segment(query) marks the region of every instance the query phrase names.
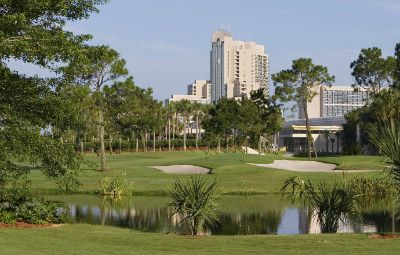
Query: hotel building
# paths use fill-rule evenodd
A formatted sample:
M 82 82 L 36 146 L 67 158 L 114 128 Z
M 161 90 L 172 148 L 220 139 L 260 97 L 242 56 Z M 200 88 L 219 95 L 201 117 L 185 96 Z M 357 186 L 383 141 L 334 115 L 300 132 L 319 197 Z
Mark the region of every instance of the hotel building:
M 231 98 L 240 98 L 243 96 L 249 96 L 251 91 L 261 88 L 265 88 L 268 92 L 269 84 L 269 58 L 264 49 L 264 46 L 256 44 L 255 42 L 233 40 L 232 36 L 227 32 L 223 30 L 218 30 L 212 34 L 212 46 L 210 54 L 210 67 L 211 89 L 211 99 L 213 103 L 224 97 Z
M 353 87 L 349 86 L 320 86 L 317 90 L 317 94 L 312 101 L 307 104 L 309 118 L 330 117 L 334 117 L 343 116 L 349 112 L 364 106 L 369 99 L 369 95 L 367 91 L 363 89 L 358 89 L 356 92 Z M 305 118 L 304 111 L 302 107 L 298 105 L 299 120 Z

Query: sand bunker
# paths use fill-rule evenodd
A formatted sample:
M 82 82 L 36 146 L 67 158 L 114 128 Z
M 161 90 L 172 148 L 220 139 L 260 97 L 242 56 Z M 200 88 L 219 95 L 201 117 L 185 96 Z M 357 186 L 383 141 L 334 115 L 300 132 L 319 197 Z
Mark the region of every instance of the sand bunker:
M 203 167 L 191 165 L 171 165 L 167 166 L 148 166 L 162 171 L 166 173 L 175 174 L 207 174 L 211 173 L 211 170 Z
M 253 165 L 257 166 L 270 168 L 281 169 L 290 171 L 305 172 L 336 172 L 341 173 L 344 171 L 340 170 L 335 170 L 336 166 L 335 164 L 331 164 L 314 161 L 307 161 L 287 160 L 274 160 L 274 163 L 270 164 L 256 164 L 248 163 L 249 165 Z M 377 170 L 346 170 L 346 172 L 368 172 L 375 171 Z

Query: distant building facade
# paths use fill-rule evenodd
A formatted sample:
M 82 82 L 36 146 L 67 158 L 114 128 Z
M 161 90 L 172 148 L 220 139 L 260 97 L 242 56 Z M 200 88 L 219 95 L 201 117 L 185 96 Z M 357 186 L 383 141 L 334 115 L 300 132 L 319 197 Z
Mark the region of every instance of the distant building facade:
M 171 95 L 171 98 L 165 100 L 165 104 L 167 105 L 171 102 L 183 100 L 188 100 L 193 103 L 197 103 L 206 104 L 211 103 L 211 85 L 210 81 L 206 80 L 196 80 L 191 84 L 187 85 L 187 95 L 179 95 L 175 94 Z
M 207 80 L 196 80 L 191 84 L 187 85 L 187 93 L 188 95 L 192 95 L 205 99 L 211 99 L 211 82 Z
M 317 152 L 329 153 L 334 154 L 342 152 L 342 144 L 340 136 L 340 132 L 343 131 L 343 124 L 346 124 L 346 120 L 342 115 L 337 117 L 315 118 L 310 118 L 311 132 L 312 136 Z M 303 153 L 307 152 L 308 145 L 307 140 L 307 131 L 304 119 L 297 120 L 286 121 L 282 129 L 279 133 L 279 148 L 285 147 L 287 152 L 298 153 Z
M 231 98 L 239 98 L 242 96 L 249 96 L 251 91 L 261 88 L 265 88 L 268 93 L 269 85 L 269 56 L 265 53 L 264 46 L 249 41 L 247 42 L 233 40 L 232 36 L 227 32 L 223 30 L 218 30 L 212 34 L 212 43 L 210 55 L 211 99 L 213 103 L 224 97 Z
M 356 109 L 363 107 L 367 103 L 369 99 L 369 92 L 363 89 L 358 89 L 356 92 L 353 87 L 349 86 L 321 86 L 317 88 L 317 94 L 312 101 L 307 104 L 309 118 L 332 117 L 343 116 L 349 112 Z M 299 104 L 298 107 L 299 119 L 305 118 L 304 110 Z

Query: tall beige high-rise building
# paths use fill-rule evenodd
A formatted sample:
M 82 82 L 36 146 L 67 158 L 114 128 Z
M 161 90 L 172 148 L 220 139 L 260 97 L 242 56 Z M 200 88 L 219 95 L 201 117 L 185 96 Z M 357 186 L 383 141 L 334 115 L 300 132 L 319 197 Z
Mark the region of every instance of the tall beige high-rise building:
M 211 97 L 212 101 L 216 103 L 221 97 L 234 98 L 245 96 L 249 96 L 251 91 L 261 88 L 265 88 L 268 93 L 269 86 L 269 57 L 265 52 L 264 46 L 255 43 L 250 41 L 241 41 L 233 40 L 232 36 L 227 32 L 223 30 L 218 30 L 212 34 L 212 48 L 210 54 Z

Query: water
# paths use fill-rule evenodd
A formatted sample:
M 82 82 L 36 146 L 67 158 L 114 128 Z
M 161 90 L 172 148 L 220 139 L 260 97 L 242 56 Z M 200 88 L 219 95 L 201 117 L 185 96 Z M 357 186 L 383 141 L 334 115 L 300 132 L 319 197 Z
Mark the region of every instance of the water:
M 247 197 L 237 196 L 222 196 L 218 201 L 220 208 L 218 214 L 220 220 L 215 225 L 206 227 L 206 234 L 219 235 L 280 234 L 296 234 L 319 233 L 319 227 L 315 217 L 311 217 L 312 212 L 305 208 L 298 208 L 292 207 L 278 195 L 264 195 Z M 86 195 L 76 195 L 72 196 L 56 197 L 51 198 L 64 201 L 69 205 L 71 215 L 75 223 L 82 223 L 123 227 L 148 232 L 175 233 L 184 233 L 188 230 L 179 223 L 182 219 L 172 216 L 172 210 L 165 207 L 169 200 L 164 197 L 147 197 L 139 196 L 126 199 L 113 200 L 105 197 Z M 369 209 L 363 211 L 363 221 L 348 220 L 340 225 L 338 232 L 391 232 L 395 230 L 400 230 L 400 221 L 393 221 L 390 213 L 384 209 Z

